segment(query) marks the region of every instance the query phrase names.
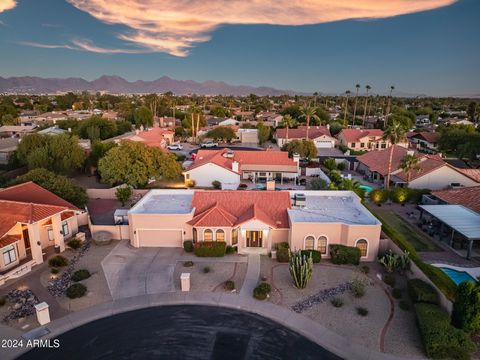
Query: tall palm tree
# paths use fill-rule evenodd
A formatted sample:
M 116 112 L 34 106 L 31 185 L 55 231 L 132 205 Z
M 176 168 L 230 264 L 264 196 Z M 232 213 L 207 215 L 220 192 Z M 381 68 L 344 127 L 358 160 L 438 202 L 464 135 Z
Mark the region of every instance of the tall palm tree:
M 413 170 L 418 171 L 421 169 L 419 161 L 419 158 L 413 155 L 408 154 L 401 160 L 400 167 L 407 175 L 407 183 L 409 183 L 411 178 L 411 174 Z
M 306 119 L 306 127 L 307 125 L 306 133 L 306 137 L 307 141 L 309 139 L 309 135 L 310 119 L 313 118 L 319 121 L 320 121 L 320 119 L 316 113 L 317 109 L 316 107 L 312 106 L 306 104 L 300 108 L 301 115 L 299 116 Z
M 353 116 L 352 125 L 356 125 L 355 124 L 356 111 L 357 107 L 358 93 L 361 86 L 359 85 L 361 84 L 356 84 L 355 87 L 356 87 L 355 100 L 354 105 L 354 109 Z
M 383 135 L 383 139 L 391 143 L 390 150 L 386 181 L 385 185 L 386 189 L 389 189 L 390 183 L 390 175 L 392 168 L 393 153 L 395 145 L 402 142 L 406 141 L 406 131 L 402 124 L 396 121 L 394 121 L 391 125 L 386 128 Z
M 294 120 L 290 114 L 287 114 L 283 116 L 283 123 L 286 129 L 286 143 L 288 143 L 289 135 L 289 128 L 293 126 L 294 124 Z
M 390 111 L 391 105 L 392 93 L 395 88 L 393 85 L 391 86 L 390 87 L 390 91 L 388 100 L 387 105 L 387 107 L 385 115 L 385 119 L 384 126 L 387 126 L 388 122 L 388 118 Z
M 369 91 L 371 88 L 371 86 L 370 85 L 366 85 L 366 92 L 365 101 L 364 110 L 363 119 L 362 123 L 363 123 L 362 127 L 366 126 L 365 125 L 366 118 L 367 112 L 367 108 L 369 95 Z
M 351 92 L 349 91 L 351 90 L 348 90 L 345 92 L 346 96 L 345 104 L 344 115 L 344 126 L 348 125 L 347 124 L 347 118 L 348 102 L 349 96 Z

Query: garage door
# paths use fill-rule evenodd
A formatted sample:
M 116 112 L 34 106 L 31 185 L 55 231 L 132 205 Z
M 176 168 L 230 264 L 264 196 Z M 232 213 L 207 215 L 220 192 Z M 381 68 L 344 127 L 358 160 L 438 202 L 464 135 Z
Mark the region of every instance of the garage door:
M 139 247 L 182 247 L 182 230 L 151 229 L 142 229 L 137 231 L 139 242 Z
M 330 141 L 317 141 L 316 143 L 316 147 L 319 148 L 332 148 L 333 146 L 332 147 L 332 142 Z

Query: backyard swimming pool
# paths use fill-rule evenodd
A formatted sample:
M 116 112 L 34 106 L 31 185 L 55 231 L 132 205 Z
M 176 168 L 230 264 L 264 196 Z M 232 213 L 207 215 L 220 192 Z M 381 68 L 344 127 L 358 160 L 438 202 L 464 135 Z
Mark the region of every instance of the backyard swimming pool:
M 440 267 L 440 269 L 448 275 L 454 282 L 457 285 L 465 281 L 470 281 L 475 282 L 476 280 L 466 272 L 464 271 L 460 271 L 449 268 L 444 267 Z

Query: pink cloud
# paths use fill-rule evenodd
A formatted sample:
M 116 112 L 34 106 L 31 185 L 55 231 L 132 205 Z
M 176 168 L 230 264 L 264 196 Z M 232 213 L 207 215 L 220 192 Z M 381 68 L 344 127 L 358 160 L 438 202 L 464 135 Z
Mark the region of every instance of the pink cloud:
M 17 5 L 17 1 L 15 0 L 0 0 L 0 13 L 4 12 L 5 11 L 13 9 Z

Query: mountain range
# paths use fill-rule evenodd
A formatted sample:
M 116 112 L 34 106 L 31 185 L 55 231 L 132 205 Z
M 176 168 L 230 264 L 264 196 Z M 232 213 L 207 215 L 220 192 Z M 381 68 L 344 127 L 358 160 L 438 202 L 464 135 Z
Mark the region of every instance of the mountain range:
M 150 81 L 139 80 L 131 82 L 119 76 L 109 76 L 105 75 L 91 81 L 80 78 L 45 78 L 28 76 L 4 78 L 0 76 L 0 93 L 53 94 L 51 93 L 74 91 L 104 91 L 115 94 L 132 93 L 164 93 L 170 91 L 178 95 L 192 94 L 205 95 L 227 95 L 242 96 L 251 94 L 255 94 L 260 96 L 271 95 L 276 96 L 286 94 L 296 94 L 296 92 L 288 90 L 281 90 L 268 87 L 257 87 L 242 85 L 233 85 L 220 81 L 212 81 L 198 82 L 191 80 L 176 80 L 167 76 L 163 76 L 156 80 Z

